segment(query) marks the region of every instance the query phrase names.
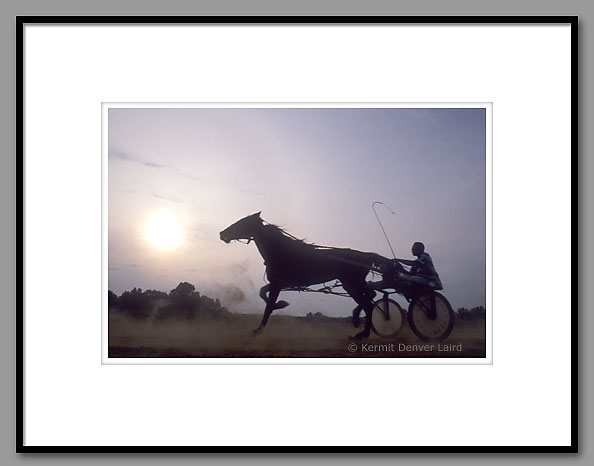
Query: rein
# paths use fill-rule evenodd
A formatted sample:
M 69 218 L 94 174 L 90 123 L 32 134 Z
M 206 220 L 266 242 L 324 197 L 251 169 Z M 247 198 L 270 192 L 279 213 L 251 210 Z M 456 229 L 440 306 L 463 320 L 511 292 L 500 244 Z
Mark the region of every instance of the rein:
M 340 258 L 330 255 L 326 254 L 325 256 L 329 259 L 344 263 L 376 272 L 381 274 L 382 270 L 378 267 L 373 266 L 346 259 Z
M 255 238 L 251 237 L 246 240 L 238 239 L 231 240 L 231 241 L 235 241 L 239 242 L 243 244 L 249 244 Z

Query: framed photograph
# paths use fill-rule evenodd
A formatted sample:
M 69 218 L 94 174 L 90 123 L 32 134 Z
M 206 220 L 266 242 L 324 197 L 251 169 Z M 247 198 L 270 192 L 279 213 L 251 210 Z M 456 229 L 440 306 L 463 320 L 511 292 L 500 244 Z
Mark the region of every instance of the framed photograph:
M 577 452 L 577 358 L 575 201 L 577 153 L 577 17 L 18 17 L 17 22 L 18 157 L 22 158 L 22 301 L 17 311 L 19 405 L 17 452 Z M 361 415 L 374 429 L 351 429 Z M 550 257 L 555 257 L 558 274 L 546 273 Z M 427 420 L 449 428 L 426 430 Z

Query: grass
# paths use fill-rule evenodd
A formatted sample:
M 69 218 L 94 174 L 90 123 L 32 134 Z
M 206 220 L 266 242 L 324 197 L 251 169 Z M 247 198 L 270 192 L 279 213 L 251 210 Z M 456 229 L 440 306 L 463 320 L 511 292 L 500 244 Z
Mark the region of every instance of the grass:
M 375 358 L 379 357 L 398 358 L 480 358 L 485 356 L 486 327 L 484 319 L 475 319 L 468 321 L 457 320 L 449 337 L 442 342 L 428 344 L 419 339 L 406 324 L 395 338 L 379 338 L 373 332 L 369 339 L 357 342 L 350 341 L 349 337 L 360 331 L 353 328 L 349 318 L 311 317 L 301 317 L 286 315 L 272 315 L 267 326 L 261 334 L 254 336 L 251 331 L 260 324 L 261 314 L 231 314 L 217 318 L 197 317 L 191 320 L 158 320 L 150 318 L 143 321 L 126 318 L 116 311 L 109 310 L 109 357 L 120 358 L 177 358 L 240 358 L 276 358 Z M 357 345 L 355 351 L 348 351 L 351 343 Z M 406 345 L 418 345 L 412 351 Z M 442 351 L 445 347 L 453 350 Z

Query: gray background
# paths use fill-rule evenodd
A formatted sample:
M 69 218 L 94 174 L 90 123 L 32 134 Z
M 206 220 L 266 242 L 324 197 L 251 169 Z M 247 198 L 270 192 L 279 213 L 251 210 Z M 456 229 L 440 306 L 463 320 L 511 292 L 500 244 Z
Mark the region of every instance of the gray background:
M 0 202 L 4 219 L 0 227 L 2 238 L 0 249 L 1 291 L 5 297 L 0 316 L 2 369 L 5 375 L 1 380 L 0 414 L 0 464 L 7 465 L 22 463 L 77 464 L 84 463 L 116 465 L 121 464 L 188 464 L 198 462 L 205 464 L 304 464 L 358 464 L 363 461 L 375 464 L 401 463 L 412 464 L 439 462 L 453 464 L 473 464 L 478 460 L 491 464 L 555 464 L 567 462 L 585 464 L 594 462 L 593 446 L 587 442 L 592 434 L 592 405 L 587 395 L 592 392 L 594 371 L 592 365 L 586 363 L 586 356 L 592 352 L 592 342 L 587 338 L 594 324 L 586 305 L 592 302 L 593 289 L 584 287 L 592 273 L 592 247 L 585 239 L 592 236 L 594 211 L 588 207 L 594 196 L 592 188 L 585 182 L 593 173 L 594 164 L 589 156 L 593 142 L 592 132 L 586 133 L 588 127 L 592 127 L 590 116 L 594 106 L 587 83 L 593 81 L 593 41 L 590 24 L 594 8 L 588 0 L 563 1 L 513 0 L 485 1 L 467 0 L 449 1 L 331 0 L 306 0 L 292 1 L 270 0 L 253 1 L 231 0 L 206 1 L 194 0 L 170 0 L 163 2 L 152 0 L 84 2 L 79 0 L 50 2 L 41 0 L 22 2 L 11 0 L 0 3 L 0 45 L 3 65 L 0 69 L 0 114 L 2 121 L 0 127 L 3 155 L 0 159 Z M 580 95 L 579 180 L 579 205 L 580 287 L 579 306 L 580 330 L 580 454 L 572 455 L 286 455 L 15 455 L 15 448 L 15 273 L 16 267 L 15 238 L 16 199 L 15 152 L 15 15 L 90 15 L 114 15 L 429 15 L 579 15 L 579 91 Z M 432 428 L 448 428 L 443 426 L 432 424 Z

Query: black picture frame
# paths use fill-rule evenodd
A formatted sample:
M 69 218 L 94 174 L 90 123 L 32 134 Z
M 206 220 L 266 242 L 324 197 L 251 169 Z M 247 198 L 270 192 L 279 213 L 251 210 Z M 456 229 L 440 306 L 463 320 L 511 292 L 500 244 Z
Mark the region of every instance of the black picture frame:
M 16 453 L 23 453 L 577 453 L 579 411 L 578 398 L 578 319 L 575 312 L 571 318 L 571 446 L 565 446 L 450 446 L 324 446 L 303 445 L 299 446 L 177 446 L 30 446 L 24 444 L 24 427 L 25 409 L 24 390 L 25 386 L 24 371 L 24 295 L 25 291 L 24 260 L 25 255 L 24 242 L 25 227 L 24 218 L 24 189 L 26 181 L 24 177 L 24 81 L 26 71 L 24 67 L 24 28 L 30 24 L 136 24 L 205 24 L 210 25 L 233 24 L 275 24 L 279 25 L 320 24 L 378 25 L 383 24 L 468 24 L 490 25 L 499 24 L 568 24 L 571 28 L 571 241 L 571 308 L 575 310 L 578 306 L 578 236 L 577 221 L 578 141 L 578 17 L 574 16 L 350 16 L 208 16 L 204 17 L 180 16 L 17 16 L 16 21 L 16 100 L 17 220 L 17 250 L 20 258 L 17 262 L 16 351 L 17 384 L 16 415 Z

